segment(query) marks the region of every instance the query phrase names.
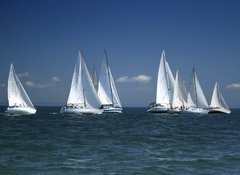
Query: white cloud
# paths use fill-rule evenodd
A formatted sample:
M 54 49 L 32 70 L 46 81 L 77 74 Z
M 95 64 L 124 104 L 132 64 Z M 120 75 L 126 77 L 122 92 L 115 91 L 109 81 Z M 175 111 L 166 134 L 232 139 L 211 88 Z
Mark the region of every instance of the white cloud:
M 226 88 L 231 89 L 240 89 L 240 83 L 234 83 L 227 85 Z
M 55 85 L 55 83 L 60 81 L 62 80 L 58 77 L 57 76 L 53 76 L 51 80 L 51 82 L 47 83 L 41 83 L 43 84 L 36 83 L 32 81 L 26 81 L 26 86 L 34 88 L 38 88 L 41 89 L 51 87 Z
M 144 83 L 148 83 L 151 79 L 151 77 L 146 75 L 142 75 L 143 74 L 130 78 L 128 76 L 124 76 L 117 79 L 116 82 L 121 83 L 133 82 Z
M 30 76 L 30 72 L 25 72 L 23 73 L 19 73 L 18 76 L 19 78 L 28 77 Z
M 58 77 L 56 76 L 55 76 L 53 77 L 52 78 L 53 83 L 54 82 L 58 82 L 62 80 Z
M 145 83 L 149 82 L 151 79 L 151 77 L 146 75 L 139 75 L 137 76 L 132 78 L 132 81 L 140 82 Z
M 49 87 L 53 85 L 52 83 L 47 83 L 49 84 L 45 83 L 47 84 L 37 84 L 31 81 L 27 81 L 26 84 L 26 86 L 35 88 L 39 88 L 40 89 Z
M 121 83 L 129 82 L 129 77 L 128 76 L 124 76 L 119 78 L 115 81 Z

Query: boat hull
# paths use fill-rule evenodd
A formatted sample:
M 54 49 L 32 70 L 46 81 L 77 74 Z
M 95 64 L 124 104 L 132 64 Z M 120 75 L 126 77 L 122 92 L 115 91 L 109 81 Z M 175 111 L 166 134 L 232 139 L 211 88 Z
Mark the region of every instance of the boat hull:
M 102 109 L 92 108 L 68 108 L 62 107 L 60 111 L 60 113 L 65 114 L 102 114 L 103 110 Z
M 169 109 L 169 113 L 173 114 L 177 114 L 181 112 L 182 109 Z
M 11 114 L 27 115 L 35 114 L 36 113 L 36 109 L 27 107 L 28 108 L 20 107 L 8 107 L 6 111 L 6 113 Z
M 156 106 L 154 107 L 150 108 L 146 111 L 148 112 L 153 113 L 168 113 L 169 112 L 169 108 L 168 107 L 160 106 Z
M 185 109 L 181 111 L 181 113 L 188 114 L 208 114 L 210 110 L 209 109 L 195 108 L 191 108 L 189 109 Z
M 214 108 L 210 109 L 209 113 L 212 114 L 217 113 L 226 114 L 230 114 L 231 112 L 232 111 L 222 108 Z
M 122 108 L 120 107 L 116 107 L 109 105 L 103 105 L 99 108 L 103 110 L 103 113 L 122 113 Z
M 118 108 L 110 107 L 111 108 L 103 109 L 103 113 L 122 113 L 122 108 Z

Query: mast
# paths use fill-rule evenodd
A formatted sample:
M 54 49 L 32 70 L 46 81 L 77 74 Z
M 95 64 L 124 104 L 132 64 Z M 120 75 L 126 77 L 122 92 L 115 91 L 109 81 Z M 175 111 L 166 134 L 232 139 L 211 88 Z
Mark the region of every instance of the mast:
M 112 103 L 114 106 L 114 101 L 113 97 L 112 86 L 110 78 L 110 74 L 108 62 L 106 50 L 104 50 L 105 54 L 106 63 L 107 69 L 108 79 L 110 87 L 111 97 Z

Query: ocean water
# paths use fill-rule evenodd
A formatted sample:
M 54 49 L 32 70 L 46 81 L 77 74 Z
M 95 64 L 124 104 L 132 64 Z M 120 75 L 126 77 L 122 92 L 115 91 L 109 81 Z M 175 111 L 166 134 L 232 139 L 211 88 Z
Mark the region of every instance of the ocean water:
M 37 115 L 27 116 L 6 116 L 3 112 L 5 108 L 1 107 L 0 122 L 0 174 L 7 174 L 31 175 L 40 174 L 44 175 L 89 174 L 141 174 L 148 175 L 152 174 L 165 175 L 190 175 L 194 174 L 229 175 L 240 175 L 240 109 L 234 109 L 230 115 L 210 115 L 204 116 L 184 115 L 152 114 L 146 113 L 146 108 L 125 108 L 122 114 L 91 115 L 77 116 L 63 115 L 59 114 L 60 107 L 38 107 Z

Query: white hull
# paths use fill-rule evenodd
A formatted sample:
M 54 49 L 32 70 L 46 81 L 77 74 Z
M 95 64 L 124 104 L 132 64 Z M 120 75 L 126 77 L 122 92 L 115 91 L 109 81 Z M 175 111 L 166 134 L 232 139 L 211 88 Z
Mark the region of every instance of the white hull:
M 177 108 L 173 109 L 169 109 L 169 113 L 174 113 L 172 114 L 176 113 L 180 113 L 181 111 L 181 109 Z
M 102 114 L 103 110 L 95 108 L 70 108 L 62 107 L 60 111 L 60 113 L 65 114 Z
M 181 113 L 190 114 L 208 114 L 210 110 L 209 109 L 195 108 L 188 108 L 190 109 L 185 109 L 181 111 Z
M 209 114 L 210 113 L 219 113 L 230 114 L 231 112 L 232 111 L 222 108 L 210 108 Z
M 122 108 L 112 107 L 108 107 L 110 108 L 103 108 L 103 112 L 106 113 L 122 113 Z
M 147 110 L 147 112 L 154 113 L 168 113 L 170 109 L 168 107 L 160 106 L 156 106 L 154 107 L 153 107 Z
M 111 105 L 103 105 L 99 108 L 102 109 L 104 113 L 122 113 L 122 107 L 115 107 Z
M 12 114 L 27 115 L 34 114 L 36 113 L 36 109 L 27 107 L 8 107 L 6 111 L 7 113 Z

